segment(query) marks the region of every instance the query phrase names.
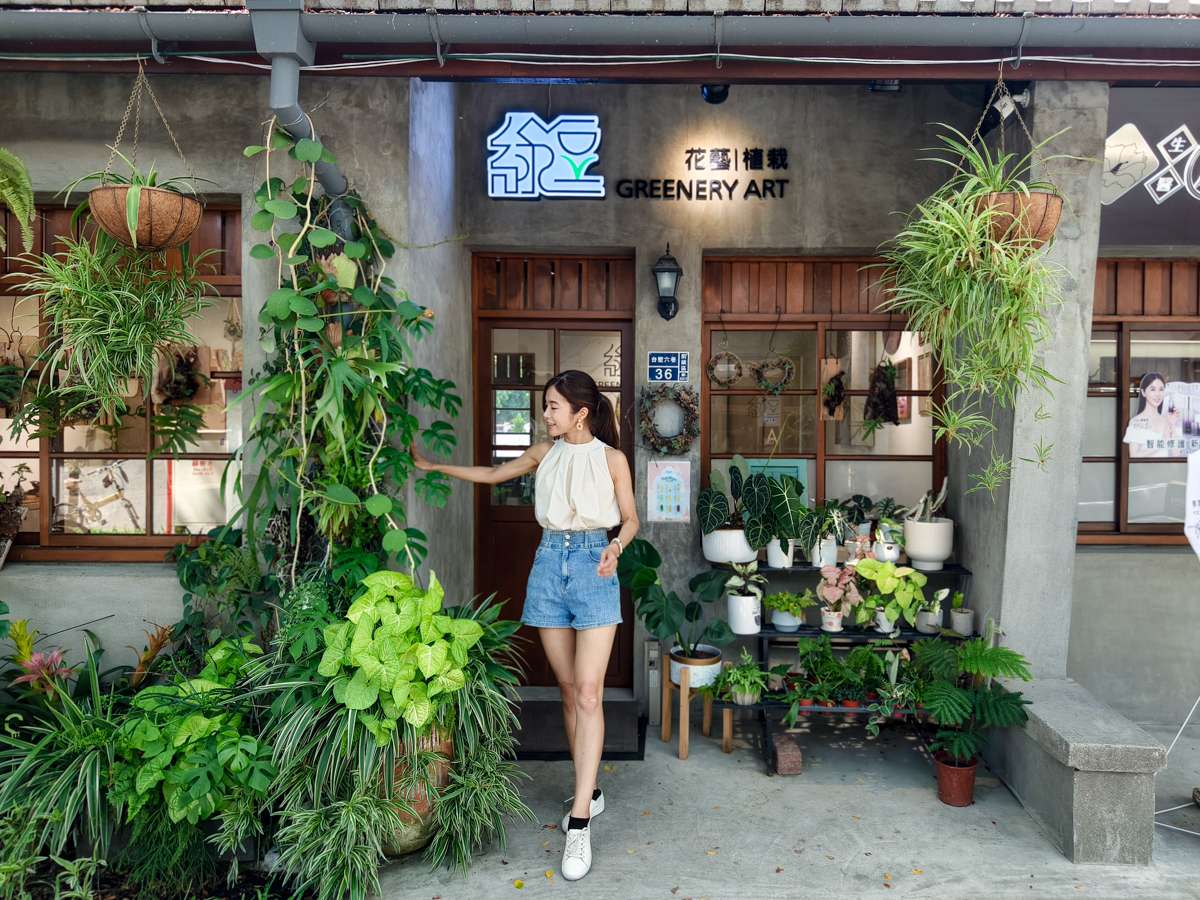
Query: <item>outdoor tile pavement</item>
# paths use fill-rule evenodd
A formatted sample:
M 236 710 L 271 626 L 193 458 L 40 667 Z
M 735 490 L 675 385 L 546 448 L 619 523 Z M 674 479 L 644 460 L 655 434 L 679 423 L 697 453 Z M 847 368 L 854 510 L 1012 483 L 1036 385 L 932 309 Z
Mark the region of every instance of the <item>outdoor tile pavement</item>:
M 561 896 L 603 900 L 797 900 L 832 897 L 1027 898 L 1096 898 L 1194 900 L 1200 895 L 1200 838 L 1158 829 L 1153 867 L 1074 866 L 1051 846 L 1011 793 L 988 770 L 980 769 L 974 806 L 956 810 L 938 802 L 933 765 L 919 740 L 901 728 L 871 740 L 861 726 L 810 718 L 795 733 L 805 756 L 802 776 L 769 778 L 757 753 L 756 724 L 744 716 L 732 755 L 723 755 L 718 742 L 692 731 L 690 759 L 677 760 L 677 743 L 663 744 L 651 730 L 643 762 L 604 762 L 611 770 L 600 773 L 608 808 L 594 823 L 592 872 L 580 883 L 564 882 L 558 870 L 563 838 L 556 827 L 573 782 L 570 762 L 527 762 L 524 796 L 541 823 L 511 826 L 505 851 L 493 846 L 479 856 L 466 877 L 442 870 L 431 874 L 418 857 L 387 866 L 381 875 L 384 900 L 469 900 Z M 1184 802 L 1200 782 L 1200 729 L 1197 725 L 1181 740 L 1158 784 L 1159 808 Z M 1162 817 L 1200 831 L 1200 809 Z M 1153 729 L 1153 734 L 1169 742 L 1176 729 Z

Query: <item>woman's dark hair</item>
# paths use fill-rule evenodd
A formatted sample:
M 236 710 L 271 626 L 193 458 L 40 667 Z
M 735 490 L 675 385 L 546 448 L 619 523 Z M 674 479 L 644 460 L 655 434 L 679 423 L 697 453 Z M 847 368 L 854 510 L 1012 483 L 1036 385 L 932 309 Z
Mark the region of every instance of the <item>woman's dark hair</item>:
M 620 443 L 615 414 L 610 401 L 601 394 L 593 378 L 585 372 L 574 370 L 566 370 L 554 376 L 547 384 L 543 392 L 543 411 L 546 406 L 546 391 L 553 387 L 567 402 L 573 414 L 584 408 L 588 410 L 587 423 L 592 434 L 608 446 L 619 449 Z
M 1147 405 L 1145 394 L 1145 390 L 1156 380 L 1163 382 L 1164 386 L 1167 384 L 1167 379 L 1161 374 L 1155 372 L 1151 372 L 1144 375 L 1141 380 L 1139 392 L 1139 402 L 1135 417 L 1143 412 Z M 1160 403 L 1155 411 L 1161 414 L 1162 410 L 1162 403 Z

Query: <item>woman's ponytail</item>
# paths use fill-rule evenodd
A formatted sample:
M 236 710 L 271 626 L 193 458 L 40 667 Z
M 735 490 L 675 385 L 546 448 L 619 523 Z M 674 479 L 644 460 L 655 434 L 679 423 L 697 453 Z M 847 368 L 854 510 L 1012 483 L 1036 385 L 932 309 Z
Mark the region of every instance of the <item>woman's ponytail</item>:
M 553 377 L 547 384 L 543 394 L 543 410 L 546 406 L 545 391 L 553 387 L 568 403 L 573 414 L 584 408 L 588 410 L 588 424 L 592 435 L 609 446 L 619 450 L 620 442 L 616 418 L 611 402 L 600 391 L 593 378 L 585 372 L 574 370 L 567 370 Z

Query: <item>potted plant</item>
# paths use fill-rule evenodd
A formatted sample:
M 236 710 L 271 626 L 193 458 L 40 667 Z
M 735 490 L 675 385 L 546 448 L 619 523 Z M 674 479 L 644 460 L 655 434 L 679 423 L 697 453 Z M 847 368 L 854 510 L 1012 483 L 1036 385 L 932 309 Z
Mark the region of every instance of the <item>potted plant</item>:
M 937 763 L 939 800 L 951 806 L 968 806 L 972 803 L 978 752 L 989 742 L 988 729 L 1024 725 L 1028 718 L 1023 706 L 1029 705 L 1020 692 L 1013 692 L 992 680 L 998 678 L 1031 680 L 1026 658 L 1008 647 L 992 646 L 988 637 L 960 641 L 925 639 L 914 645 L 913 651 L 917 665 L 926 679 L 921 699 L 938 728 L 932 747 Z
M 934 593 L 932 600 L 925 604 L 917 611 L 915 625 L 917 631 L 926 634 L 936 634 L 941 630 L 942 616 L 941 602 L 949 595 L 949 589 L 940 589 Z
M 708 561 L 716 563 L 747 563 L 757 558 L 757 549 L 747 541 L 746 520 L 763 515 L 769 506 L 769 488 L 756 477 L 752 480 L 747 462 L 739 455 L 731 460 L 728 467 L 728 489 L 725 477 L 718 469 L 712 469 L 709 480 L 710 486 L 700 492 L 697 504 L 697 513 L 701 525 L 703 553 Z
M 903 524 L 892 517 L 896 508 L 894 501 L 888 514 L 880 516 L 876 530 L 876 540 L 873 546 L 873 551 L 875 559 L 881 562 L 898 562 L 904 547 L 904 533 Z
M 748 536 L 753 546 L 761 534 L 768 533 L 770 537 L 766 544 L 768 565 L 774 568 L 790 568 L 793 564 L 796 542 L 801 525 L 808 513 L 802 501 L 803 487 L 795 477 L 788 474 L 783 474 L 777 477 L 767 477 L 770 506 L 759 531 L 748 527 Z
M 977 490 L 992 491 L 1009 477 L 1014 462 L 995 441 L 994 417 L 983 401 L 1009 407 L 1024 390 L 1049 393 L 1055 378 L 1042 366 L 1043 344 L 1052 332 L 1045 312 L 1060 301 L 1065 269 L 1046 262 L 1041 250 L 1057 223 L 1062 197 L 1050 181 L 1031 179 L 1032 168 L 1063 156 L 1040 157 L 1040 150 L 1059 133 L 1034 146 L 1023 158 L 1013 153 L 993 155 L 984 142 L 952 129 L 942 139 L 948 158 L 938 160 L 952 167 L 950 180 L 913 210 L 901 232 L 883 247 L 884 281 L 892 286 L 882 309 L 906 315 L 909 330 L 923 334 L 939 367 L 946 396 L 931 409 L 936 434 L 964 447 L 979 447 L 989 435 L 994 440 L 984 470 L 970 474 Z M 1042 443 L 1035 464 L 1043 467 L 1050 449 Z
M 74 181 L 66 190 L 68 198 L 72 190 L 87 181 L 100 181 L 99 185 L 90 190 L 87 203 L 93 217 L 102 230 L 121 245 L 137 250 L 157 252 L 176 248 L 189 241 L 199 227 L 205 206 L 197 197 L 199 182 L 215 183 L 189 175 L 161 179 L 153 166 L 144 174 L 128 159 L 116 149 L 109 148 L 128 165 L 130 172 L 128 176 L 107 172 L 92 173 Z
M 799 523 L 796 538 L 809 553 L 813 565 L 818 567 L 836 565 L 838 544 L 841 538 L 854 533 L 851 516 L 845 507 L 836 501 L 829 500 L 807 511 Z
M 688 586 L 697 598 L 685 604 L 674 591 L 666 592 L 656 569 L 662 564 L 661 555 L 650 543 L 637 538 L 620 556 L 618 577 L 622 585 L 630 589 L 637 613 L 649 631 L 664 644 L 673 641 L 670 651 L 670 675 L 672 682 L 678 685 L 683 666 L 690 668 L 689 683 L 695 688 L 711 685 L 720 673 L 721 652 L 719 646 L 732 642 L 734 635 L 725 620 L 714 618 L 702 625 L 705 604 L 712 604 L 723 593 L 728 573 L 717 568 L 693 576 Z
M 962 591 L 956 591 L 951 598 L 951 617 L 952 629 L 961 636 L 967 638 L 971 637 L 974 632 L 974 611 L 968 608 L 964 608 L 965 597 Z
M 16 470 L 16 481 L 13 487 L 6 491 L 0 490 L 0 568 L 2 568 L 8 553 L 19 531 L 28 509 L 25 505 L 26 493 L 22 486 L 24 474 L 30 472 L 29 465 L 19 464 Z
M 750 706 L 759 702 L 762 692 L 768 687 L 768 676 L 744 647 L 741 652 L 741 663 L 736 666 L 727 664 L 713 684 L 711 689 L 719 696 L 730 697 L 736 705 Z
M 862 689 L 864 700 L 873 702 L 877 699 L 880 687 L 886 683 L 886 671 L 883 657 L 871 645 L 859 645 L 849 652 L 843 662 L 843 669 L 849 678 Z
M 800 595 L 785 591 L 767 595 L 764 599 L 764 605 L 772 611 L 771 623 L 777 631 L 787 633 L 796 632 L 803 623 L 804 610 L 817 604 L 816 597 L 811 589 L 807 589 Z
M 883 655 L 884 677 L 880 682 L 877 691 L 878 696 L 868 708 L 873 715 L 867 722 L 867 731 L 873 735 L 878 736 L 880 726 L 892 718 L 903 718 L 905 709 L 912 710 L 919 704 L 921 695 L 921 683 L 908 649 L 886 650 Z
M 821 581 L 817 588 L 817 596 L 824 604 L 821 608 L 822 630 L 830 632 L 842 631 L 842 619 L 853 612 L 853 608 L 862 603 L 863 599 L 858 591 L 855 579 L 855 567 L 824 566 L 821 570 Z
M 846 680 L 832 691 L 832 698 L 837 705 L 850 709 L 856 709 L 862 706 L 865 699 L 865 693 L 861 685 L 850 680 Z M 845 713 L 844 721 L 856 721 L 858 713 Z
M 946 501 L 948 482 L 947 477 L 936 496 L 932 490 L 928 491 L 916 505 L 896 512 L 904 519 L 904 544 L 910 563 L 914 568 L 925 571 L 937 571 L 942 569 L 945 561 L 952 555 L 954 523 L 951 519 L 936 516 Z
M 857 624 L 865 624 L 874 619 L 878 630 L 888 633 L 894 632 L 897 621 L 903 618 L 910 626 L 915 624 L 918 611 L 923 607 L 925 600 L 922 589 L 928 581 L 926 576 L 909 567 L 897 567 L 891 562 L 867 559 L 858 562 L 855 568 L 857 574 L 868 586 L 869 597 L 856 613 Z
M 763 587 L 767 582 L 766 578 L 757 572 L 757 560 L 746 564 L 733 563 L 734 574 L 726 580 L 728 619 L 730 627 L 734 634 L 748 635 L 760 633 L 761 628 L 761 607 L 763 595 Z

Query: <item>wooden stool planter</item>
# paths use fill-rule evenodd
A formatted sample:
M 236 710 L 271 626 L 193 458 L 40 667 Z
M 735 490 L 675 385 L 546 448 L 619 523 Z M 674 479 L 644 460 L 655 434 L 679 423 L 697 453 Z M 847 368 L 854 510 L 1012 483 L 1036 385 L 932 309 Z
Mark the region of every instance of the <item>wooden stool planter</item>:
M 684 665 L 680 672 L 681 684 L 676 686 L 668 675 L 662 679 L 662 719 L 661 740 L 668 743 L 671 738 L 672 716 L 672 692 L 679 692 L 681 697 L 680 708 L 680 732 L 678 758 L 685 761 L 689 754 L 690 702 L 700 691 L 690 688 L 690 668 Z M 706 737 L 711 734 L 713 700 L 711 694 L 705 694 L 703 702 L 703 713 L 702 732 Z M 727 741 L 731 741 L 731 727 L 727 727 Z M 726 711 L 726 717 L 731 716 L 731 711 Z M 731 722 L 731 717 L 726 720 Z

